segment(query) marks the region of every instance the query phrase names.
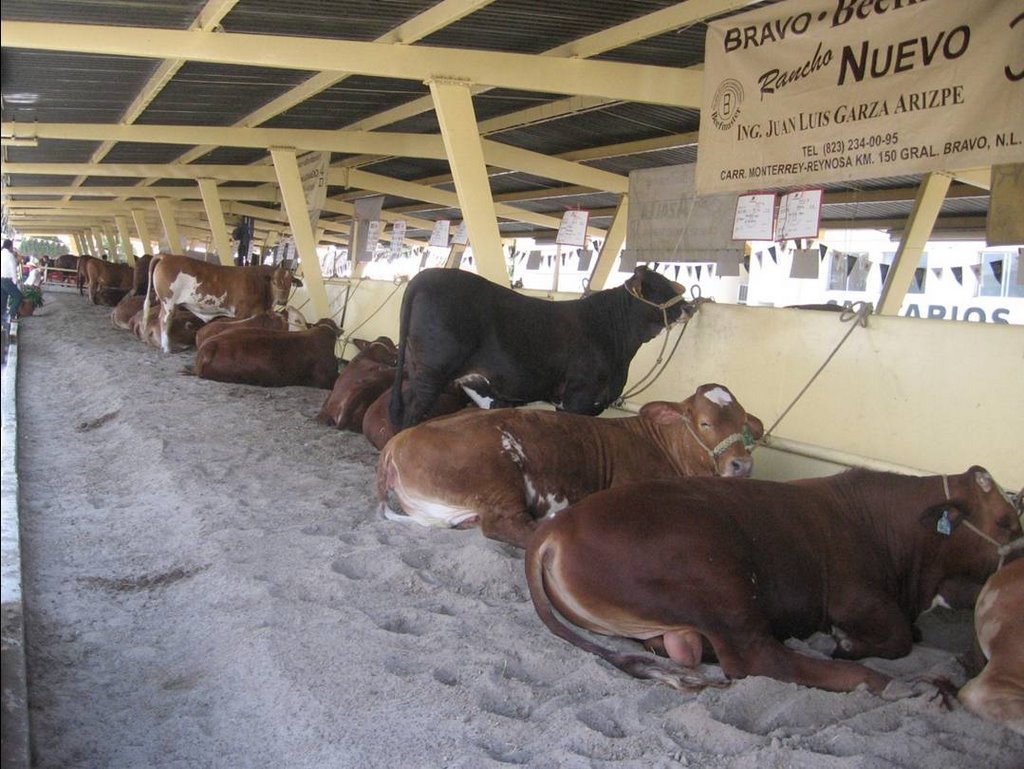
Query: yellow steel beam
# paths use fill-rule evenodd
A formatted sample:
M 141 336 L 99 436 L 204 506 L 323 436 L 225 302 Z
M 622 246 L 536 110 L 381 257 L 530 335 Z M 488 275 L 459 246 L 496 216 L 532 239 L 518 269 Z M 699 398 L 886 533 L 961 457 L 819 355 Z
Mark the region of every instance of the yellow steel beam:
M 4 164 L 4 173 L 12 175 L 22 174 L 43 175 L 71 175 L 82 174 L 92 176 L 133 177 L 151 177 L 185 179 L 213 178 L 223 181 L 277 182 L 273 167 L 221 165 L 215 164 L 192 165 L 174 163 L 168 164 L 64 163 L 14 162 Z M 132 193 L 124 192 L 130 194 L 138 191 L 132 188 Z
M 487 51 L 265 35 L 135 28 L 132 35 L 124 35 L 124 28 L 90 25 L 3 21 L 3 36 L 9 47 L 28 49 L 158 58 L 182 58 L 213 63 L 321 71 L 324 62 L 332 62 L 341 70 L 365 75 L 424 81 L 438 76 L 455 77 L 480 85 L 553 93 L 585 95 L 697 109 L 701 107 L 703 74 L 676 68 Z
M 198 183 L 215 246 L 220 263 L 225 266 L 231 266 L 235 263 L 232 258 L 230 243 L 225 223 L 224 213 L 219 195 L 216 181 L 208 178 L 198 179 Z
M 143 249 L 143 255 L 154 253 L 152 247 L 152 240 L 146 218 L 146 213 L 143 209 L 133 208 L 131 212 Z
M 250 128 L 198 126 L 90 124 L 79 123 L 32 123 L 32 134 L 39 138 L 87 141 L 110 140 L 146 143 L 179 144 L 204 144 L 265 149 L 271 146 L 292 146 L 300 150 L 320 150 L 349 153 L 371 152 L 379 154 L 434 159 L 445 159 L 444 148 L 440 137 L 427 135 L 377 132 Z M 3 132 L 12 134 L 24 128 L 22 123 L 4 122 L 2 128 Z
M 628 195 L 623 194 L 620 198 L 620 202 L 597 259 L 591 274 L 589 286 L 591 290 L 601 290 L 605 287 L 613 266 L 625 240 L 628 216 Z
M 908 224 L 883 287 L 876 312 L 882 315 L 898 315 L 904 298 L 909 288 L 927 241 L 931 233 L 952 178 L 947 173 L 930 173 L 922 181 Z
M 181 200 L 197 200 L 202 198 L 199 190 L 185 187 L 158 186 L 142 189 L 120 186 L 98 186 L 78 187 L 66 186 L 25 186 L 11 187 L 6 190 L 9 198 L 16 203 L 18 198 L 27 196 L 119 197 L 129 200 L 150 199 L 154 197 L 163 197 Z M 219 196 L 223 200 L 236 200 L 257 201 L 275 203 L 280 201 L 275 187 L 218 187 Z
M 285 208 L 301 263 L 304 284 L 317 319 L 330 317 L 328 302 L 316 250 L 314 234 L 306 203 L 306 199 L 298 166 L 295 148 L 270 148 Z
M 120 240 L 125 256 L 127 264 L 131 265 L 135 265 L 135 257 L 134 250 L 132 246 L 130 232 L 128 228 L 128 220 L 126 215 L 116 215 L 115 220 Z
M 479 274 L 496 283 L 507 286 L 508 278 L 494 204 L 491 194 L 482 144 L 478 131 L 468 83 L 435 79 L 428 83 L 431 92 L 453 175 L 460 208 L 467 228 L 467 235 L 475 257 Z
M 165 198 L 157 198 L 155 201 L 163 228 L 165 241 L 167 249 L 167 253 L 178 254 L 182 253 L 182 242 L 175 216 L 175 206 L 172 200 Z

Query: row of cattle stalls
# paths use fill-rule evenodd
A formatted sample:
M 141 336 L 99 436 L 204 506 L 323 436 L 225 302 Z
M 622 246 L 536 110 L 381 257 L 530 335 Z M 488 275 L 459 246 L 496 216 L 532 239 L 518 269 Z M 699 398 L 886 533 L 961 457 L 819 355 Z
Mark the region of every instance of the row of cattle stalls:
M 1024 469 L 1017 446 L 1024 418 L 1019 389 L 1024 379 L 1024 329 L 1010 323 L 981 323 L 898 316 L 901 303 L 916 276 L 943 196 L 954 177 L 991 189 L 986 244 L 1018 250 L 1024 239 L 1024 112 L 1020 95 L 1020 58 L 1004 3 L 986 3 L 987 13 L 963 5 L 954 18 L 919 8 L 914 23 L 919 39 L 901 42 L 906 30 L 878 4 L 812 2 L 769 7 L 709 25 L 698 163 L 631 172 L 628 233 L 618 269 L 627 274 L 634 263 L 715 263 L 721 276 L 750 256 L 750 241 L 820 240 L 820 184 L 923 173 L 917 200 L 876 301 L 844 313 L 707 302 L 687 325 L 675 327 L 643 347 L 633 362 L 623 409 L 634 410 L 651 399 L 680 400 L 705 381 L 729 386 L 750 412 L 761 415 L 770 434 L 758 452 L 755 475 L 777 479 L 824 475 L 853 465 L 909 473 L 953 473 L 984 463 L 1007 488 L 1024 487 Z M 359 336 L 396 335 L 402 285 L 333 281 L 327 287 L 332 311 L 344 314 L 346 329 L 359 328 Z M 559 301 L 576 295 L 533 292 Z

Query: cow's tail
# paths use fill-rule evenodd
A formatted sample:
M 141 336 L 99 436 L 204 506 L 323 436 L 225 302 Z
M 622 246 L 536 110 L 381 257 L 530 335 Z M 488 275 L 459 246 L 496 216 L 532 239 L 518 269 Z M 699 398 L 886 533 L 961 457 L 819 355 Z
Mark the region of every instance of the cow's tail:
M 403 298 L 400 310 L 399 329 L 399 337 L 395 377 L 391 390 L 391 397 L 389 405 L 389 418 L 394 430 L 398 432 L 403 428 L 404 414 L 404 404 L 402 383 L 404 378 L 405 357 L 415 289 L 411 283 L 407 288 Z
M 143 316 L 144 321 L 148 320 L 150 309 L 152 302 L 156 299 L 154 283 L 153 277 L 155 268 L 161 259 L 161 255 L 154 255 L 151 260 L 148 266 L 148 271 L 147 288 L 143 308 Z
M 535 534 L 527 549 L 525 565 L 528 588 L 537 614 L 549 630 L 560 638 L 603 659 L 610 664 L 637 678 L 659 681 L 682 691 L 696 691 L 712 686 L 724 686 L 724 681 L 705 677 L 699 671 L 687 668 L 673 661 L 648 654 L 635 654 L 613 651 L 594 643 L 577 632 L 559 618 L 550 599 L 545 574 L 546 568 L 555 555 L 555 545 L 542 534 Z
M 83 289 L 84 279 L 85 275 L 84 275 L 87 268 L 88 259 L 84 256 L 80 256 L 76 276 L 77 285 L 80 296 L 84 296 Z

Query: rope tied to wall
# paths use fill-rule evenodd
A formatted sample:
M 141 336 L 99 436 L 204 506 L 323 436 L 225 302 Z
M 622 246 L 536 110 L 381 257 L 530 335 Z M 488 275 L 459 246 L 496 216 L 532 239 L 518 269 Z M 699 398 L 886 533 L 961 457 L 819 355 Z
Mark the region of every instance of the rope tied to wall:
M 406 281 L 403 277 L 394 279 L 394 288 L 374 311 L 367 316 L 364 320 L 352 329 L 344 338 L 341 343 L 341 350 L 344 352 L 356 332 L 365 325 L 385 307 Z M 347 310 L 347 306 L 348 302 L 346 301 L 345 309 Z M 356 287 L 360 286 L 362 281 Z M 354 293 L 355 289 L 351 292 Z
M 769 428 L 765 432 L 757 445 L 769 445 L 771 435 L 780 422 L 785 418 L 835 356 L 856 328 L 861 327 L 867 328 L 867 320 L 874 310 L 872 302 L 859 301 L 846 308 L 839 314 L 840 323 L 853 323 L 826 358 L 795 397 Z

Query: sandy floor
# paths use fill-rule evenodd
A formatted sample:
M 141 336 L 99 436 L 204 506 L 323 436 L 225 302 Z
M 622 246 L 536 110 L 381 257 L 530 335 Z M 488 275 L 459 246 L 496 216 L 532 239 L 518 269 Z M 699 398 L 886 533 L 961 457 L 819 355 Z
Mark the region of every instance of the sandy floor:
M 378 519 L 372 484 L 376 453 L 362 437 L 321 427 L 312 420 L 327 392 L 298 388 L 268 390 L 196 380 L 179 373 L 191 354 L 162 355 L 109 325 L 109 312 L 73 295 L 50 294 L 40 313 L 21 324 L 19 397 L 26 606 L 34 756 L 38 767 L 231 767 L 490 767 L 513 763 L 536 767 L 890 767 L 1019 769 L 1024 759 L 1024 739 L 958 709 L 948 713 L 924 696 L 889 702 L 866 693 L 833 694 L 756 677 L 691 696 L 631 678 L 552 636 L 538 621 L 527 596 L 520 553 L 481 538 L 478 532 L 428 531 Z M 953 653 L 968 645 L 963 614 L 931 620 L 926 641 L 909 658 L 877 667 L 905 674 L 928 672 L 964 679 Z

